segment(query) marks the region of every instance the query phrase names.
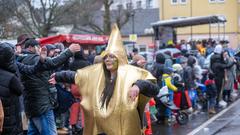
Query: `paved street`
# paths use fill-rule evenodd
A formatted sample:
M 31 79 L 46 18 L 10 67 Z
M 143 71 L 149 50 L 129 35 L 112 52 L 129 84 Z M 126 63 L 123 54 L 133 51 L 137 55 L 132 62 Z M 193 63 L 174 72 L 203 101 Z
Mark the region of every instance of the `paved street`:
M 238 107 L 240 103 L 239 99 L 225 109 L 221 111 L 217 114 L 213 116 L 214 115 L 208 115 L 207 113 L 201 112 L 197 114 L 194 114 L 191 116 L 188 124 L 183 126 L 176 124 L 170 126 L 164 125 L 159 125 L 153 124 L 153 134 L 156 135 L 239 135 L 240 129 L 240 108 Z

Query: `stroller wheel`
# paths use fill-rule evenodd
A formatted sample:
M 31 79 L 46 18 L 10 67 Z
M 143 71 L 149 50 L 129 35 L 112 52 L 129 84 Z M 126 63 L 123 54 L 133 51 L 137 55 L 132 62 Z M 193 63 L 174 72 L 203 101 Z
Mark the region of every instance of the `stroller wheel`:
M 177 114 L 176 119 L 178 123 L 178 124 L 183 125 L 187 124 L 188 122 L 188 114 L 186 112 L 182 112 L 180 110 Z

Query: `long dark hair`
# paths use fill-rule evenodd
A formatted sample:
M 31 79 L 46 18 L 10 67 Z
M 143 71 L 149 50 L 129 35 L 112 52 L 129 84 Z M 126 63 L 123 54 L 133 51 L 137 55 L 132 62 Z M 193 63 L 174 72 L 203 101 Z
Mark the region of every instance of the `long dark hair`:
M 114 90 L 117 77 L 117 74 L 111 81 L 111 74 L 109 70 L 108 71 L 105 65 L 106 64 L 103 64 L 103 66 L 105 77 L 105 87 L 101 95 L 101 108 L 103 108 L 106 103 L 106 108 L 107 108 L 113 94 Z

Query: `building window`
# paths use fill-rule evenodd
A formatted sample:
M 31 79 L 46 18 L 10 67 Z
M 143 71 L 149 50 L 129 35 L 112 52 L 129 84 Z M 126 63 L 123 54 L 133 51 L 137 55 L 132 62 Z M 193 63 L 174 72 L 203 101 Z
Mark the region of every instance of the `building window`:
M 225 1 L 225 0 L 216 0 L 220 3 L 226 2 Z
M 127 3 L 126 4 L 126 8 L 129 9 L 133 9 L 133 6 L 131 2 Z
M 137 1 L 136 5 L 137 3 L 137 7 L 138 9 L 142 8 L 142 1 Z
M 186 4 L 187 2 L 187 0 L 180 0 L 181 5 L 182 4 Z
M 209 0 L 209 3 L 213 3 L 217 1 L 215 0 Z
M 171 4 L 177 4 L 178 2 L 178 0 L 171 0 Z
M 209 0 L 209 3 L 221 3 L 225 2 L 225 0 Z
M 146 0 L 146 8 L 152 8 L 153 6 L 153 0 Z

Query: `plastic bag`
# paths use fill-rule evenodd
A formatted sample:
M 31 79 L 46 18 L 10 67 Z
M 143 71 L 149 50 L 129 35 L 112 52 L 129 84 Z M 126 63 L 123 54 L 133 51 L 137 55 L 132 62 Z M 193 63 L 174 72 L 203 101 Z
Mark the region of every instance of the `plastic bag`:
M 195 90 L 189 90 L 188 92 L 189 96 L 192 101 L 196 99 L 197 97 L 197 91 Z
M 160 99 L 163 103 L 167 103 L 169 100 L 167 94 L 169 94 L 168 89 L 168 87 L 167 86 L 163 86 L 159 91 L 158 95 L 156 96 L 159 97 L 160 97 Z M 165 95 L 167 96 L 164 96 Z

